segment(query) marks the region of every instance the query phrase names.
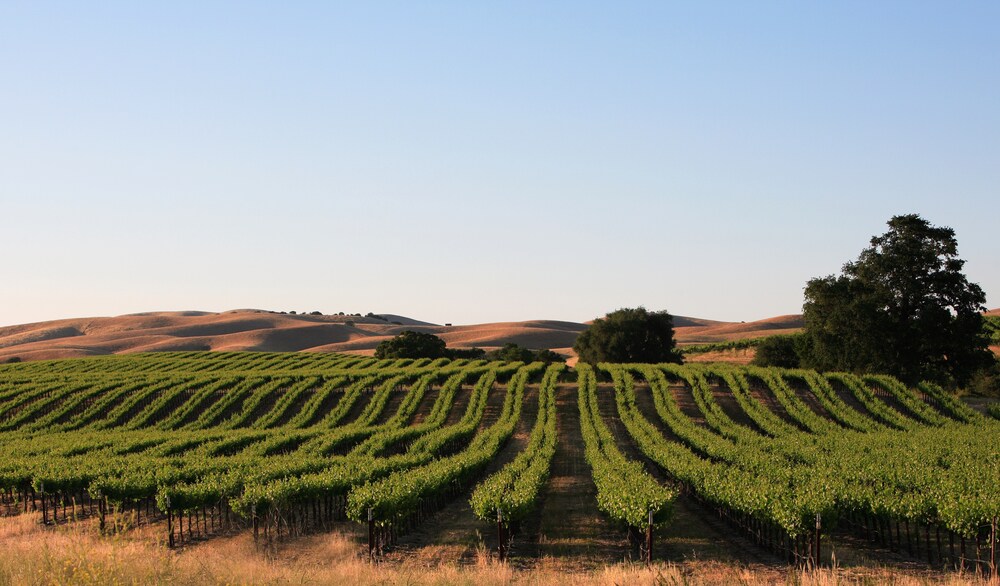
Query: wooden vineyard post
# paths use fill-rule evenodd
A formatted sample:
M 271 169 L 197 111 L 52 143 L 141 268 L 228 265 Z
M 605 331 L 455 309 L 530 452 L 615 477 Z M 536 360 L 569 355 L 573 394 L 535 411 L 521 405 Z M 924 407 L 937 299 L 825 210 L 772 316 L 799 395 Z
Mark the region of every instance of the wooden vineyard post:
M 966 539 L 963 533 L 960 537 L 960 551 L 961 555 L 960 560 L 960 566 L 959 571 L 964 572 L 965 570 L 965 563 L 967 556 Z
M 814 567 L 818 569 L 820 565 L 821 545 L 821 513 L 816 513 L 815 540 L 815 562 Z
M 42 503 L 43 524 L 48 524 L 47 508 L 46 495 L 44 489 L 44 484 L 41 484 L 38 491 L 40 495 Z
M 506 559 L 505 537 L 504 532 L 502 508 L 498 507 L 497 510 L 498 543 L 498 552 L 500 561 L 504 562 Z
M 998 518 L 994 517 L 991 524 L 990 558 L 990 575 L 992 579 L 996 579 L 997 575 L 997 541 L 998 537 L 997 532 Z
M 168 547 L 173 548 L 175 544 L 174 542 L 173 523 L 173 515 L 172 511 L 168 509 L 167 513 L 168 531 Z M 102 517 L 102 526 L 103 524 L 103 515 Z
M 99 524 L 100 531 L 103 533 L 106 529 L 106 499 L 102 496 L 98 496 L 98 506 L 100 519 Z
M 648 513 L 648 523 L 646 529 L 646 564 L 651 566 L 652 560 L 653 532 L 653 512 L 651 508 Z
M 369 544 L 369 560 L 374 562 L 375 552 L 375 525 L 373 513 L 373 508 L 368 508 L 368 522 Z
M 925 527 L 926 549 L 927 560 L 929 565 L 933 566 L 933 555 L 931 545 L 930 524 L 928 523 Z

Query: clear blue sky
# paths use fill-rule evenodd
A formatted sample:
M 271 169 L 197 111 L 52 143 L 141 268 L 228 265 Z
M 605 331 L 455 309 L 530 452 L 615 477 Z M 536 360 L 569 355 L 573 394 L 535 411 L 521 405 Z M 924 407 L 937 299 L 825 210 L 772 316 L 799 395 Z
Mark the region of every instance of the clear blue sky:
M 6 2 L 0 4 L 0 247 L 3 252 L 0 324 L 156 310 L 257 308 L 304 311 L 391 312 L 437 322 L 468 323 L 546 318 L 583 321 L 620 307 L 641 305 L 683 315 L 725 320 L 750 320 L 800 311 L 805 281 L 840 271 L 895 214 L 914 213 L 956 230 L 968 277 L 985 288 L 990 308 L 1000 301 L 1000 2 L 295 2 Z

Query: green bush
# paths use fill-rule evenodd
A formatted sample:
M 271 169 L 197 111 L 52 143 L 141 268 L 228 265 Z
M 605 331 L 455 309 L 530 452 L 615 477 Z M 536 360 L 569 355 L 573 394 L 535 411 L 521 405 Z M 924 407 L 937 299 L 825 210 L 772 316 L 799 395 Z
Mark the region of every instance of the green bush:
M 804 336 L 800 335 L 776 335 L 761 339 L 756 346 L 756 354 L 751 363 L 757 366 L 773 366 L 785 368 L 800 368 L 802 363 L 801 355 Z
M 432 334 L 407 330 L 389 340 L 379 343 L 375 351 L 375 358 L 379 359 L 422 358 L 429 358 L 433 359 L 447 357 L 446 343 L 440 338 Z
M 672 316 L 665 311 L 649 312 L 644 307 L 619 309 L 595 320 L 590 327 L 578 336 L 574 348 L 581 362 L 595 364 L 602 362 L 615 363 L 682 363 L 682 356 L 676 349 Z

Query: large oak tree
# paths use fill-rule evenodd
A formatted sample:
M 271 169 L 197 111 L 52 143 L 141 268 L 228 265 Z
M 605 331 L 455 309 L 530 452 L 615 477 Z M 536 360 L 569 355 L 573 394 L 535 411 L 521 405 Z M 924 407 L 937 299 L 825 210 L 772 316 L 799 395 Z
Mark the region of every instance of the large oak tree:
M 888 223 L 889 231 L 873 238 L 857 260 L 844 265 L 841 275 L 811 279 L 807 284 L 803 309 L 808 350 L 805 362 L 818 369 L 890 373 L 909 383 L 927 379 L 947 384 L 965 384 L 974 372 L 992 363 L 993 359 L 982 331 L 985 296 L 981 288 L 968 280 L 962 271 L 965 261 L 957 257 L 957 244 L 954 229 L 933 226 L 918 214 L 894 216 Z

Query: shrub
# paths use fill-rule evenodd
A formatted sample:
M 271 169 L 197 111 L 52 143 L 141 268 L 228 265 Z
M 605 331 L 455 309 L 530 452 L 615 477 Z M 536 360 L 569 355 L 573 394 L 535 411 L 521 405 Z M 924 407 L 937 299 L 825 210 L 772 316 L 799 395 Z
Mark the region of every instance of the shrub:
M 650 312 L 642 307 L 633 309 L 625 308 L 609 313 L 603 318 L 596 319 L 590 327 L 579 335 L 574 346 L 580 361 L 593 364 L 601 362 L 624 363 L 632 362 L 643 363 L 682 362 L 682 357 L 676 350 L 672 316 L 665 311 Z

